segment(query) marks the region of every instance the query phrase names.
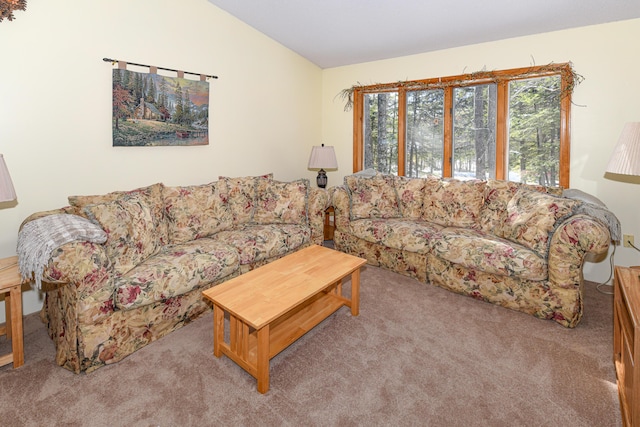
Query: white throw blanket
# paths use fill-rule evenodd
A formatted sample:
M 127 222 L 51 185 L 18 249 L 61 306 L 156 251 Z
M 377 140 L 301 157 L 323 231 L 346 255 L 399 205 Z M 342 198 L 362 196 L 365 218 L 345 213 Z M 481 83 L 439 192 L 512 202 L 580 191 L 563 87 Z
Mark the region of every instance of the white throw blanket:
M 77 241 L 85 241 L 97 243 L 104 243 L 107 238 L 106 233 L 98 226 L 80 216 L 68 214 L 53 214 L 31 221 L 24 225 L 18 236 L 17 250 L 19 270 L 24 281 L 34 278 L 37 289 L 41 289 L 41 282 L 43 271 L 49 260 L 52 251 L 67 243 Z

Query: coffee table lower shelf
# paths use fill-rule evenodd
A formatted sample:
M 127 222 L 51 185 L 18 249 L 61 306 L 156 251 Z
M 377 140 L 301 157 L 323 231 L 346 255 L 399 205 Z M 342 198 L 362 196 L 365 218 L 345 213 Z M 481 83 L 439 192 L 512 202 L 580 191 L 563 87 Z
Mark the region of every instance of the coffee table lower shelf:
M 224 309 L 214 303 L 214 354 L 217 358 L 224 354 L 231 359 L 256 379 L 258 391 L 265 394 L 269 387 L 269 361 L 286 348 L 343 306 L 350 307 L 353 315 L 358 315 L 358 305 L 353 303 L 354 297 L 347 299 L 341 295 L 341 283 L 338 282 L 291 310 L 287 313 L 274 321 L 257 330 L 251 327 L 240 318 L 229 312 L 229 343 L 224 341 Z

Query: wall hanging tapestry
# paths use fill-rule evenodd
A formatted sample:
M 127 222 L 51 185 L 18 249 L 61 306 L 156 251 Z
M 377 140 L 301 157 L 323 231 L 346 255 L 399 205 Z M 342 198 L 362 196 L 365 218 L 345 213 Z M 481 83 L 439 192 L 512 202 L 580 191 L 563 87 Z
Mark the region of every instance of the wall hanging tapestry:
M 141 73 L 119 68 L 113 70 L 113 116 L 112 120 L 113 138 L 113 146 L 185 146 L 208 145 L 209 101 L 209 83 L 205 81 L 196 81 L 178 77 L 170 77 L 159 75 L 154 72 L 156 67 L 152 67 L 152 73 Z

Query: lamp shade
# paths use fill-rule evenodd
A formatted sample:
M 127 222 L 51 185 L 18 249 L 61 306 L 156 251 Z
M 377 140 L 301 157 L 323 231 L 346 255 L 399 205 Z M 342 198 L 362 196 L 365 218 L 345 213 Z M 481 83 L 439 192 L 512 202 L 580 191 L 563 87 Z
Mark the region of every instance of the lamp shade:
M 16 200 L 16 195 L 11 178 L 2 154 L 0 154 L 0 202 L 5 202 L 12 201 Z
M 325 147 L 323 143 L 322 146 L 313 146 L 311 154 L 309 160 L 308 165 L 308 169 L 337 169 L 338 165 L 333 145 Z
M 627 175 L 640 175 L 640 122 L 626 123 L 619 138 L 608 165 L 605 172 Z

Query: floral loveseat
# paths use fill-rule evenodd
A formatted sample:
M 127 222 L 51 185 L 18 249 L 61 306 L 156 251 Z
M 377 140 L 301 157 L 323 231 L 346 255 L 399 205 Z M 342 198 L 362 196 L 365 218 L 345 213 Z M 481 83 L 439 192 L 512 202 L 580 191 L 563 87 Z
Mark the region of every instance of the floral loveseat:
M 507 181 L 489 180 L 458 181 L 454 179 L 424 178 L 410 178 L 388 175 L 360 176 L 356 175 L 346 176 L 344 185 L 330 188 L 335 215 L 334 245 L 336 249 L 365 258 L 371 263 L 457 292 L 546 319 L 552 319 L 567 327 L 575 327 L 581 318 L 583 307 L 583 289 L 582 266 L 586 254 L 606 252 L 610 243 L 610 229 L 603 223 L 581 212 L 582 202 L 557 196 L 562 189 L 527 185 Z
M 30 222 L 54 214 L 72 214 L 88 218 L 106 231 L 107 238 L 104 245 L 85 241 L 69 242 L 54 250 L 44 268 L 43 278 L 46 297 L 41 315 L 56 346 L 58 364 L 74 372 L 90 371 L 117 361 L 196 318 L 210 309 L 201 296 L 202 290 L 314 243 L 322 245 L 324 213 L 329 201 L 328 191 L 312 187 L 304 180 L 285 183 L 264 177 L 227 178 L 205 185 L 172 187 L 156 184 L 140 189 L 97 196 L 75 196 L 69 198 L 70 206 L 58 210 L 36 213 L 25 220 L 22 229 Z

